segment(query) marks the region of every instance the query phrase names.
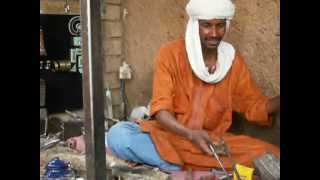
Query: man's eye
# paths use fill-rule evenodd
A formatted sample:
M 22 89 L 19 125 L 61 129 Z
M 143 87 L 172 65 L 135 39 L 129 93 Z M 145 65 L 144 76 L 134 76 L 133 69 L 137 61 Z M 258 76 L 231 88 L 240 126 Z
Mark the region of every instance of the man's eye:
M 210 25 L 209 23 L 205 23 L 203 24 L 202 25 L 202 26 L 207 28 L 211 26 Z
M 218 26 L 216 27 L 220 27 L 221 28 L 225 26 L 225 23 L 220 23 L 216 25 Z

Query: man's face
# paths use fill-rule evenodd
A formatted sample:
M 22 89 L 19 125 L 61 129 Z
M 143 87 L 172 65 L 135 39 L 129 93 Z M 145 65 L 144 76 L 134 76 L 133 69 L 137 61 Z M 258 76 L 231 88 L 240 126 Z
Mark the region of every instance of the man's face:
M 214 19 L 210 20 L 199 20 L 199 30 L 200 40 L 203 47 L 209 49 L 216 49 L 223 38 L 224 35 L 226 31 L 226 20 L 224 19 Z

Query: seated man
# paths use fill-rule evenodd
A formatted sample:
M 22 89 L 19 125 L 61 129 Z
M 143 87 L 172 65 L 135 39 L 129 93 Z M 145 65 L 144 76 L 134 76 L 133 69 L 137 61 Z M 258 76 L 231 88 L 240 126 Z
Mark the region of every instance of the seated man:
M 279 148 L 273 145 L 254 138 L 242 135 L 235 135 L 226 132 L 232 123 L 232 110 L 245 114 L 246 119 L 257 124 L 271 126 L 273 117 L 280 109 L 280 96 L 269 98 L 264 96 L 253 80 L 242 56 L 232 45 L 222 40 L 229 26 L 235 10 L 234 4 L 229 0 L 190 0 L 186 8 L 189 18 L 187 26 L 185 39 L 179 39 L 168 43 L 161 47 L 156 58 L 151 105 L 151 120 L 142 121 L 139 125 L 131 122 L 122 122 L 113 126 L 108 133 L 108 144 L 113 153 L 123 159 L 153 165 L 165 170 L 177 170 L 191 168 L 197 170 L 206 170 L 219 167 L 218 162 L 212 157 L 208 144 L 213 143 L 218 138 L 222 136 L 227 144 L 236 162 L 240 164 L 252 167 L 253 159 L 268 151 L 280 156 Z M 227 170 L 232 170 L 232 165 L 226 157 L 221 157 Z

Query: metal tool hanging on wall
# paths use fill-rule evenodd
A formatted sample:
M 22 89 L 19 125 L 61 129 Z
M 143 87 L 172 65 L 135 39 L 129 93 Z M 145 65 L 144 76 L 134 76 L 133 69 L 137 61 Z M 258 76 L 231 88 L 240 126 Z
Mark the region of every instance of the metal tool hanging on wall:
M 65 9 L 64 8 L 65 12 L 65 13 L 69 13 L 70 11 L 70 6 L 68 2 L 68 0 L 65 1 L 65 7 L 64 5 Z
M 71 18 L 68 23 L 68 29 L 70 34 L 74 36 L 80 36 L 81 31 L 80 16 L 75 16 Z
M 72 48 L 70 48 L 70 61 L 72 66 L 71 71 L 74 72 L 78 72 L 82 73 L 83 65 L 82 58 L 81 39 L 80 32 L 81 34 L 81 29 L 80 16 L 75 16 L 71 18 L 68 23 L 68 28 L 69 32 L 72 36 Z
M 125 62 L 124 61 L 122 65 L 119 69 L 120 88 L 120 94 L 122 102 L 121 103 L 121 112 L 122 116 L 121 119 L 126 120 L 128 120 L 127 108 L 128 104 L 128 99 L 125 92 L 125 81 L 131 79 L 132 77 L 131 78 L 132 71 L 129 65 Z
M 70 71 L 72 65 L 70 61 L 68 60 L 59 60 L 57 61 L 53 61 L 52 71 L 57 72 L 66 72 Z
M 40 28 L 40 70 L 46 69 L 47 52 L 45 46 L 45 38 L 44 31 L 41 25 Z

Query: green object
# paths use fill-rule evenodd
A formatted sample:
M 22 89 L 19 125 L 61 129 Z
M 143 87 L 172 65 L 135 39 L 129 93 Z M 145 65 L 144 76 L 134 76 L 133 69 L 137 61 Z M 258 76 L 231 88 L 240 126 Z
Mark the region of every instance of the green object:
M 82 56 L 78 56 L 78 67 L 83 67 L 83 62 L 82 59 L 83 61 Z
M 79 56 L 82 56 L 82 50 L 79 48 L 71 48 L 70 51 L 70 59 L 71 63 L 76 63 Z
M 73 46 L 81 46 L 81 37 L 79 36 L 75 36 L 77 37 L 73 37 Z
M 83 71 L 83 61 L 82 56 L 79 56 L 78 59 L 78 70 L 82 75 Z

